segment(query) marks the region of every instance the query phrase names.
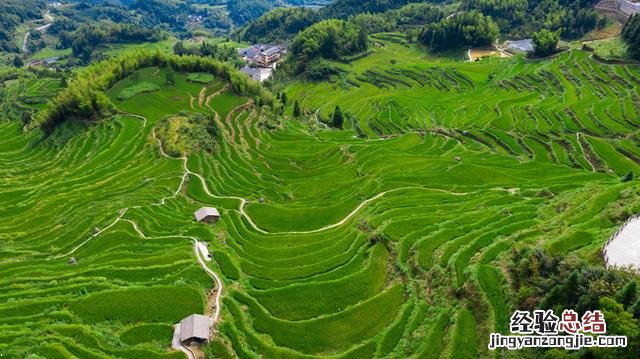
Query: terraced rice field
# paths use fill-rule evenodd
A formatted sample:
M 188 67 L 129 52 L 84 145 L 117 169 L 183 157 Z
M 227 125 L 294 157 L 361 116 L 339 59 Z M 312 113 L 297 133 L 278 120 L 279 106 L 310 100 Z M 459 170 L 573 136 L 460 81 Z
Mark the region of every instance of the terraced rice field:
M 284 358 L 321 357 L 445 357 L 494 356 L 486 349 L 490 331 L 505 330 L 512 306 L 502 261 L 513 245 L 540 245 L 555 253 L 576 253 L 597 263 L 603 242 L 616 230 L 620 210 L 640 211 L 638 185 L 620 182 L 619 176 L 631 170 L 639 174 L 638 111 L 638 68 L 601 65 L 574 51 L 549 62 L 531 63 L 520 60 L 486 60 L 476 64 L 421 59 L 413 49 L 397 49 L 416 56 L 399 58 L 395 67 L 387 60 L 398 44 L 390 42 L 369 57 L 354 62 L 352 74 L 339 84 L 292 84 L 287 90 L 290 99 L 299 99 L 310 114 L 317 108 L 327 112 L 337 104 L 357 118 L 344 132 L 319 128 L 311 115 L 303 120 L 281 119 L 232 94 L 220 80 L 204 84 L 187 80 L 190 74 L 176 74 L 176 86 L 165 85 L 165 69 L 147 68 L 108 91 L 121 114 L 93 126 L 68 125 L 44 141 L 35 133 L 22 133 L 16 121 L 0 121 L 0 279 L 0 352 L 21 356 L 34 352 L 47 357 L 182 357 L 180 352 L 169 352 L 168 326 L 190 313 L 210 312 L 212 282 L 193 257 L 190 235 L 208 242 L 214 259 L 210 265 L 225 281 L 221 316 L 210 352 L 213 357 Z M 215 153 L 193 153 L 184 160 L 162 157 L 152 131 L 159 118 L 182 111 L 214 113 L 222 134 Z M 193 223 L 192 213 L 203 204 L 218 207 L 223 217 L 215 226 Z M 143 80 L 160 88 L 119 101 L 117 94 Z M 79 264 L 66 264 L 71 255 Z

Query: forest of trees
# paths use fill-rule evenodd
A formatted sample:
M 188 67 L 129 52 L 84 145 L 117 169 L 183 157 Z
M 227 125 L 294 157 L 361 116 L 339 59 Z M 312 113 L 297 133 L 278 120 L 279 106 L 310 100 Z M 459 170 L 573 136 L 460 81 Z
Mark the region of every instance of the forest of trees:
M 623 28 L 622 33 L 622 37 L 628 47 L 628 51 L 631 57 L 640 59 L 640 14 L 635 14 L 628 20 Z
M 279 105 L 272 94 L 247 76 L 227 64 L 211 59 L 195 56 L 180 56 L 158 52 L 139 51 L 126 54 L 116 58 L 96 63 L 77 72 L 66 88 L 50 101 L 45 109 L 39 112 L 31 126 L 39 126 L 45 134 L 49 134 L 60 124 L 69 120 L 96 120 L 112 114 L 113 106 L 105 92 L 118 81 L 130 75 L 138 69 L 151 66 L 169 67 L 180 72 L 206 72 L 230 82 L 234 91 L 238 94 L 258 98 L 261 104 L 271 106 L 275 111 Z
M 369 33 L 398 31 L 405 32 L 410 31 L 418 27 L 437 22 L 444 18 L 445 14 L 443 10 L 438 6 L 426 3 L 412 3 L 397 9 L 387 11 L 383 13 L 362 13 L 349 17 L 349 21 L 364 29 Z
M 598 25 L 598 17 L 594 7 L 596 0 L 547 0 L 543 1 L 511 0 L 471 0 L 463 5 L 464 10 L 476 10 L 487 16 L 491 16 L 505 35 L 519 37 L 529 36 L 534 32 L 544 28 L 554 31 L 560 31 L 560 36 L 571 39 L 580 37 Z
M 322 59 L 341 60 L 346 56 L 366 52 L 368 48 L 368 40 L 366 31 L 358 27 L 353 23 L 342 20 L 333 19 L 322 21 L 311 26 L 299 33 L 294 39 L 290 47 L 291 58 L 293 62 L 295 72 L 300 73 L 304 71 L 310 63 L 316 63 Z
M 328 12 L 324 11 L 305 8 L 280 8 L 269 12 L 258 19 L 248 24 L 240 33 L 240 39 L 251 42 L 280 42 L 287 41 L 306 28 L 320 21 L 329 19 Z M 361 12 L 362 8 L 355 8 L 355 14 L 347 17 L 346 21 L 351 22 L 370 33 L 386 31 L 404 31 L 409 30 L 417 26 L 440 20 L 444 16 L 444 12 L 439 7 L 426 3 L 411 3 L 400 8 L 375 13 L 369 12 Z
M 442 50 L 464 46 L 476 46 L 489 45 L 496 40 L 500 32 L 498 27 L 491 17 L 487 16 L 475 11 L 463 12 L 426 26 L 423 30 L 419 37 L 419 41 L 423 44 L 435 50 Z
M 241 25 L 258 18 L 264 14 L 272 8 L 271 4 L 265 0 L 230 0 L 227 5 L 231 18 L 236 24 Z
M 335 0 L 329 5 L 322 9 L 323 18 L 336 18 L 345 19 L 350 16 L 362 13 L 379 13 L 399 8 L 410 3 L 426 2 L 423 0 Z M 428 2 L 435 3 L 439 3 L 444 1 L 437 0 Z
M 0 51 L 9 52 L 17 52 L 20 50 L 13 41 L 14 35 L 13 33 L 17 26 L 26 21 L 41 18 L 46 4 L 44 0 L 2 0 L 0 3 Z
M 313 24 L 318 23 L 321 19 L 320 13 L 316 10 L 304 8 L 280 8 L 269 12 L 249 24 L 241 31 L 240 36 L 243 40 L 255 43 L 265 43 L 285 41 L 291 38 L 301 31 Z
M 607 358 L 637 358 L 637 354 L 640 350 L 640 292 L 638 288 L 638 275 L 630 271 L 606 269 L 601 266 L 590 266 L 575 257 L 562 258 L 550 255 L 539 248 L 526 248 L 520 250 L 512 249 L 509 269 L 510 283 L 515 296 L 516 308 L 522 310 L 553 309 L 557 315 L 565 309 L 573 309 L 581 315 L 588 310 L 601 310 L 605 316 L 607 324 L 607 335 L 627 335 L 629 347 L 616 349 L 608 348 L 583 349 L 578 357 L 588 358 L 599 357 L 603 349 L 609 350 Z M 542 353 L 538 357 L 545 357 Z
M 235 47 L 229 46 L 220 46 L 216 44 L 211 44 L 206 41 L 201 43 L 200 46 L 185 46 L 184 42 L 178 41 L 174 46 L 174 53 L 177 55 L 191 55 L 208 57 L 231 64 L 232 65 L 237 68 L 243 67 L 244 63 L 240 58 Z
M 74 56 L 86 62 L 92 59 L 93 52 L 100 46 L 109 43 L 157 41 L 163 37 L 161 32 L 156 31 L 136 25 L 126 24 L 121 24 L 105 21 L 95 23 L 84 24 L 71 35 L 71 46 Z

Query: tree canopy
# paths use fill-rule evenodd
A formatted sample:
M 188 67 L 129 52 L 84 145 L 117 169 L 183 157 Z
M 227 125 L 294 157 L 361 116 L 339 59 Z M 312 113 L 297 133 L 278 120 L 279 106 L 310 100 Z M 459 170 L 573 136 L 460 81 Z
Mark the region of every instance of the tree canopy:
M 366 35 L 362 36 L 361 29 L 352 23 L 342 20 L 333 19 L 331 20 L 325 20 L 309 27 L 297 35 L 294 39 L 290 49 L 293 58 L 298 64 L 298 70 L 302 71 L 308 63 L 315 59 L 321 58 L 338 60 L 345 56 L 366 51 L 368 47 L 368 42 Z
M 249 24 L 241 31 L 240 36 L 244 40 L 255 43 L 262 42 L 276 42 L 288 40 L 309 26 L 321 20 L 320 13 L 315 10 L 304 8 L 278 8 L 267 13 Z
M 558 32 L 553 32 L 547 29 L 542 29 L 532 35 L 532 39 L 534 46 L 534 53 L 539 56 L 547 56 L 555 53 L 559 39 Z
M 622 37 L 628 47 L 628 50 L 631 56 L 636 58 L 640 58 L 640 14 L 636 14 L 629 18 L 629 19 L 624 26 L 622 32 Z
M 463 12 L 454 16 L 448 17 L 436 23 L 426 26 L 420 35 L 419 39 L 421 43 L 436 50 L 441 50 L 466 46 L 476 46 L 489 45 L 495 41 L 499 35 L 499 31 L 498 27 L 491 17 L 482 14 L 476 11 Z
M 227 64 L 212 59 L 195 56 L 180 56 L 158 52 L 144 51 L 139 51 L 126 54 L 116 58 L 96 63 L 77 72 L 66 88 L 50 101 L 45 109 L 39 112 L 33 125 L 38 125 L 46 135 L 60 124 L 69 120 L 96 120 L 109 115 L 113 111 L 113 106 L 105 92 L 118 81 L 130 75 L 138 69 L 151 66 L 169 67 L 177 71 L 186 72 L 207 72 L 215 75 L 231 83 L 232 88 L 237 94 L 258 97 L 261 103 L 275 108 L 277 104 L 273 95 L 247 76 Z

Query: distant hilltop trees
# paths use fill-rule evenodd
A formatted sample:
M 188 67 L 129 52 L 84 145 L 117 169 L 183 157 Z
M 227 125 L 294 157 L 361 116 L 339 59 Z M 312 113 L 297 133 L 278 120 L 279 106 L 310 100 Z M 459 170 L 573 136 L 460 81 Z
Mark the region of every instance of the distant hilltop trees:
M 49 134 L 60 124 L 69 120 L 96 120 L 110 115 L 113 109 L 113 105 L 105 92 L 117 82 L 127 77 L 139 69 L 151 66 L 168 67 L 180 72 L 205 72 L 210 73 L 229 82 L 236 93 L 242 95 L 256 97 L 261 104 L 270 106 L 275 110 L 278 105 L 273 95 L 257 83 L 238 71 L 230 65 L 211 59 L 194 56 L 180 56 L 158 52 L 141 51 L 131 53 L 109 60 L 96 63 L 78 72 L 65 89 L 50 101 L 45 109 L 38 113 L 33 125 L 39 126 L 45 134 Z

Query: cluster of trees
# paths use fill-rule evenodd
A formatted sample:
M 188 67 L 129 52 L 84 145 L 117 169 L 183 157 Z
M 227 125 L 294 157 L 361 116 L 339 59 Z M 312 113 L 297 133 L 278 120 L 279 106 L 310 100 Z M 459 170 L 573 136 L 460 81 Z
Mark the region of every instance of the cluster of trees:
M 285 41 L 291 38 L 304 29 L 320 21 L 321 17 L 318 11 L 311 9 L 310 8 L 279 8 L 265 14 L 242 29 L 239 35 L 243 40 L 255 43 L 265 42 L 264 43 Z
M 300 73 L 304 71 L 311 62 L 317 63 L 321 59 L 341 60 L 343 57 L 359 53 L 367 52 L 368 47 L 368 39 L 366 31 L 352 23 L 342 20 L 332 19 L 322 21 L 311 26 L 299 33 L 294 39 L 290 47 L 291 58 L 294 62 L 294 69 L 296 73 Z
M 158 124 L 156 128 L 156 133 L 162 141 L 164 151 L 169 155 L 173 157 L 179 157 L 192 153 L 202 151 L 212 153 L 216 147 L 216 141 L 220 136 L 220 131 L 215 121 L 215 116 L 212 114 L 205 114 L 199 113 L 191 114 L 187 112 L 180 112 L 177 114 L 164 117 Z
M 426 26 L 419 35 L 419 41 L 426 46 L 436 50 L 442 50 L 464 46 L 479 46 L 492 44 L 497 38 L 499 34 L 499 28 L 489 15 L 488 17 L 477 11 L 462 12 L 450 17 L 445 18 L 438 22 Z
M 576 257 L 562 258 L 545 253 L 541 248 L 527 248 L 519 250 L 512 250 L 509 271 L 518 309 L 524 310 L 545 309 L 553 309 L 557 316 L 563 309 L 573 309 L 581 315 L 588 310 L 603 310 L 607 324 L 607 335 L 627 335 L 629 341 L 628 347 L 621 350 L 609 349 L 611 357 L 622 358 L 635 358 L 640 348 L 640 292 L 637 287 L 638 275 L 632 272 L 587 265 Z M 594 357 L 595 352 L 590 349 L 584 349 L 583 357 Z
M 238 25 L 243 25 L 260 17 L 272 8 L 272 5 L 266 0 L 230 0 L 227 4 L 231 19 Z
M 131 42 L 158 41 L 162 38 L 162 33 L 136 25 L 128 24 L 120 24 L 104 21 L 94 23 L 84 24 L 73 33 L 72 38 L 71 46 L 74 56 L 87 62 L 91 59 L 94 52 L 98 47 L 108 43 Z
M 17 52 L 20 50 L 13 41 L 15 28 L 22 23 L 29 20 L 40 19 L 47 3 L 43 0 L 4 0 L 0 2 L 0 51 L 9 52 Z
M 491 16 L 498 25 L 502 32 L 508 36 L 523 37 L 541 29 L 546 28 L 552 31 L 559 31 L 561 36 L 567 38 L 579 38 L 599 24 L 597 13 L 593 7 L 597 0 L 538 0 L 534 1 L 520 0 L 472 0 L 463 4 L 463 10 L 476 10 L 487 16 Z
M 336 18 L 345 19 L 351 16 L 361 13 L 379 13 L 384 12 L 402 7 L 410 3 L 425 2 L 422 0 L 336 0 L 322 9 L 323 18 Z M 429 1 L 432 3 L 439 3 L 445 1 L 439 0 Z
M 532 35 L 532 39 L 534 46 L 534 53 L 538 56 L 547 56 L 552 54 L 556 52 L 558 41 L 559 43 L 559 36 L 558 31 L 554 32 L 547 29 L 542 29 Z
M 368 33 L 401 31 L 406 32 L 412 30 L 418 26 L 422 26 L 439 21 L 444 18 L 444 13 L 440 7 L 425 3 L 412 3 L 397 9 L 387 11 L 383 13 L 365 13 L 354 15 L 348 20 L 365 29 Z
M 258 19 L 250 23 L 240 31 L 239 35 L 241 39 L 251 42 L 278 42 L 287 41 L 306 28 L 323 20 L 329 19 L 329 13 L 325 11 L 303 8 L 280 8 L 269 12 Z M 439 7 L 426 3 L 411 3 L 400 8 L 379 12 L 365 12 L 360 8 L 352 8 L 356 13 L 348 17 L 347 21 L 353 23 L 357 26 L 365 29 L 367 33 L 411 30 L 416 26 L 438 21 L 444 17 L 444 13 Z M 378 3 L 376 9 L 383 9 L 382 5 Z
M 628 46 L 628 50 L 630 55 L 635 58 L 640 58 L 640 14 L 636 14 L 629 18 L 622 31 L 622 38 Z
M 96 63 L 77 72 L 72 80 L 68 82 L 68 86 L 49 102 L 46 108 L 38 113 L 36 119 L 32 125 L 39 126 L 45 134 L 49 134 L 60 124 L 69 120 L 96 120 L 104 117 L 113 112 L 113 106 L 105 92 L 117 82 L 141 68 L 152 66 L 169 67 L 178 72 L 205 72 L 210 73 L 231 83 L 233 90 L 238 94 L 246 96 L 254 96 L 264 105 L 269 106 L 275 110 L 279 110 L 279 105 L 272 94 L 248 77 L 229 65 L 212 59 L 195 56 L 180 56 L 158 52 L 142 51 L 137 51 L 112 59 Z
M 220 46 L 216 44 L 211 44 L 205 41 L 199 46 L 186 47 L 183 41 L 178 41 L 174 46 L 174 53 L 177 55 L 191 55 L 209 57 L 214 59 L 232 64 L 234 67 L 238 68 L 242 66 L 243 62 L 240 58 L 235 48 L 231 46 Z

